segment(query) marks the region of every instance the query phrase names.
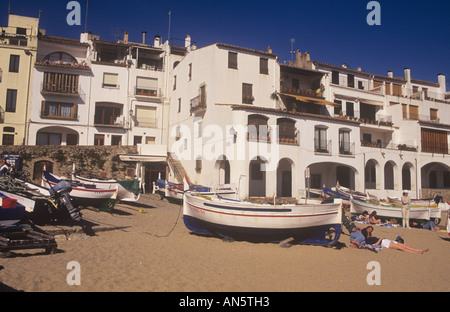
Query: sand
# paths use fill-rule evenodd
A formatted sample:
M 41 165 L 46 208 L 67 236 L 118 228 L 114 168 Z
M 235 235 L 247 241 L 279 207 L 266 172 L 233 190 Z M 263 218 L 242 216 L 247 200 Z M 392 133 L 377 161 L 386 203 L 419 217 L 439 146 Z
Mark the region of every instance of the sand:
M 349 237 L 346 228 L 339 241 L 342 248 L 298 245 L 283 249 L 274 243 L 260 244 L 245 242 L 225 242 L 218 238 L 197 236 L 189 233 L 183 223 L 181 207 L 167 202 L 154 195 L 146 194 L 135 204 L 117 204 L 115 214 L 85 210 L 84 218 L 94 223 L 95 236 L 88 236 L 81 232 L 73 233 L 62 227 L 41 227 L 51 233 L 57 234 L 58 248 L 56 253 L 48 255 L 39 250 L 15 251 L 12 257 L 0 259 L 0 289 L 4 291 L 47 292 L 231 292 L 290 292 L 343 291 L 450 291 L 450 274 L 448 267 L 450 256 L 450 240 L 447 233 L 413 229 L 375 227 L 374 236 L 394 239 L 400 234 L 410 246 L 421 249 L 430 248 L 429 252 L 422 255 L 384 249 L 378 253 L 349 247 Z M 367 276 L 375 272 L 366 266 L 373 260 L 380 264 L 380 285 L 368 285 Z M 80 264 L 80 285 L 68 285 L 67 277 L 74 269 L 66 266 L 74 260 Z M 62 229 L 66 230 L 66 235 L 62 235 Z

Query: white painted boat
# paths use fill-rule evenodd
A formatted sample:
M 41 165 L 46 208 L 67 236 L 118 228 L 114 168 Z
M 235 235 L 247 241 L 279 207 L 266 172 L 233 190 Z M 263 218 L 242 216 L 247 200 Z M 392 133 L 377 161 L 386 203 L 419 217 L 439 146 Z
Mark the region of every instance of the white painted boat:
M 76 206 L 90 206 L 102 208 L 105 203 L 109 202 L 114 201 L 113 207 L 117 198 L 117 189 L 103 189 L 92 186 L 85 185 L 78 183 L 72 183 L 72 190 L 70 193 L 71 199 L 72 197 Z M 53 187 L 60 182 L 65 179 L 54 175 L 44 170 L 43 172 L 42 183 L 41 185 L 44 187 Z M 110 210 L 111 207 L 107 208 Z
M 376 205 L 359 201 L 352 200 L 350 210 L 352 214 L 363 214 L 364 211 L 366 211 L 370 214 L 374 211 L 376 211 L 378 217 L 389 218 L 395 218 L 402 219 L 402 211 L 400 206 L 389 204 L 384 204 Z M 410 219 L 430 220 L 431 209 L 426 207 L 410 207 Z
M 123 201 L 129 202 L 133 202 L 138 201 L 140 197 L 139 186 L 139 180 L 130 180 L 102 179 L 88 178 L 76 175 L 72 177 L 74 181 L 78 181 L 85 186 L 92 186 L 96 188 L 113 190 L 117 189 L 117 199 Z
M 436 207 L 438 206 L 434 200 L 430 198 L 431 199 L 411 199 L 410 207 Z M 388 202 L 399 206 L 402 206 L 401 198 L 397 197 L 393 197 L 387 196 L 388 200 Z
M 339 198 L 337 203 L 327 204 L 283 205 L 263 205 L 227 199 L 222 198 L 216 195 L 204 195 L 185 191 L 183 205 L 183 217 L 186 227 L 194 233 L 228 237 L 239 240 L 265 242 L 281 241 L 293 237 L 297 243 L 316 245 L 334 245 L 338 240 L 341 232 L 342 214 L 342 202 Z M 326 238 L 331 228 L 334 232 L 334 239 L 330 240 Z

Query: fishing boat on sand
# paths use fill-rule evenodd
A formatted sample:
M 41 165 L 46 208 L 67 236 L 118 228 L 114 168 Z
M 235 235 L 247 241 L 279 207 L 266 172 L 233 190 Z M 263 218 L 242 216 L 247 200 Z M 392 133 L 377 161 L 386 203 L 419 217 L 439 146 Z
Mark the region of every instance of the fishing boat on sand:
M 218 195 L 204 195 L 185 191 L 183 205 L 183 217 L 185 225 L 190 231 L 197 234 L 210 235 L 254 242 L 277 242 L 291 238 L 300 244 L 332 246 L 338 241 L 341 232 L 342 212 L 342 202 L 327 204 L 281 205 L 258 204 L 222 198 Z M 335 235 L 333 239 L 327 237 L 331 233 Z
M 11 226 L 18 223 L 24 219 L 26 213 L 25 206 L 17 202 L 17 200 L 12 198 L 7 197 L 4 193 L 0 193 L 0 227 L 6 227 Z
M 351 200 L 351 205 L 350 212 L 353 214 L 362 214 L 366 211 L 370 214 L 374 211 L 376 211 L 378 217 L 389 219 L 391 218 L 402 219 L 402 211 L 401 207 L 394 205 L 390 204 L 382 203 L 378 205 L 354 200 Z M 413 205 L 410 209 L 410 219 L 423 220 L 430 220 L 430 218 L 437 217 L 439 211 L 439 219 L 440 217 L 440 208 L 418 207 L 413 207 Z
M 410 207 L 437 207 L 437 205 L 434 199 L 430 198 L 428 199 L 411 199 Z M 394 204 L 398 206 L 402 206 L 401 198 L 395 197 L 387 196 L 388 202 Z
M 94 185 L 85 185 L 79 182 L 75 181 L 67 180 L 52 174 L 45 170 L 43 172 L 42 183 L 41 185 L 45 187 L 53 187 L 62 181 L 66 181 L 71 183 L 72 189 L 70 195 L 73 200 L 75 206 L 91 206 L 106 211 L 111 211 L 116 203 L 117 197 L 117 189 L 104 189 L 98 188 Z
M 184 188 L 184 184 L 176 184 L 172 182 L 166 180 L 158 179 L 156 182 L 157 191 L 158 190 L 165 195 L 164 196 L 171 202 L 180 203 L 183 201 Z M 210 195 L 219 194 L 220 196 L 232 199 L 236 199 L 237 195 L 237 189 L 235 185 L 231 184 L 224 185 L 220 185 L 214 188 L 212 188 L 200 185 L 189 185 L 189 192 L 197 192 L 201 193 L 205 195 Z

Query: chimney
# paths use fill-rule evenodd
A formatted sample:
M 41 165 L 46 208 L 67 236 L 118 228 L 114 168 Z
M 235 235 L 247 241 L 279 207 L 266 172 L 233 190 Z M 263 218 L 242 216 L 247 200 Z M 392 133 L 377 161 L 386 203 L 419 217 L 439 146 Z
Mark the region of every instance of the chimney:
M 405 76 L 405 80 L 409 83 L 411 82 L 411 72 L 409 68 L 405 68 L 404 71 Z
M 128 31 L 125 31 L 124 33 L 124 37 L 123 42 L 126 44 L 128 44 Z
M 272 52 L 272 50 L 271 46 L 268 46 L 267 50 L 268 51 L 266 52 L 271 54 Z
M 388 76 L 389 78 L 393 78 L 393 72 L 392 71 L 388 71 Z
M 159 48 L 160 46 L 161 41 L 161 37 L 157 35 L 154 37 L 154 46 L 155 48 Z
M 142 44 L 146 44 L 146 31 L 143 31 L 142 34 Z
M 185 47 L 187 48 L 191 46 L 191 38 L 188 34 L 185 39 Z
M 438 81 L 440 90 L 440 94 L 441 93 L 445 94 L 446 92 L 446 78 L 444 74 L 440 73 L 439 75 L 438 73 Z
M 360 67 L 358 67 L 355 69 L 359 72 L 363 71 L 362 70 L 362 68 Z

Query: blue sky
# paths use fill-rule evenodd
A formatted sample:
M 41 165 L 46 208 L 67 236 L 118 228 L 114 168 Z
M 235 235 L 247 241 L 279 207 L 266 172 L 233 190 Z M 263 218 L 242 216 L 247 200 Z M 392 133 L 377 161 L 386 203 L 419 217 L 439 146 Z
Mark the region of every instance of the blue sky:
M 360 67 L 367 72 L 384 75 L 391 69 L 396 77 L 403 77 L 403 68 L 411 68 L 413 78 L 437 82 L 437 73 L 444 73 L 447 78 L 447 90 L 450 90 L 450 22 L 448 16 L 450 9 L 450 1 L 381 0 L 381 26 L 369 26 L 365 20 L 370 11 L 366 7 L 370 0 L 318 0 L 314 1 L 294 0 L 231 0 L 227 1 L 205 0 L 194 1 L 190 0 L 147 1 L 129 0 L 124 1 L 90 0 L 87 30 L 100 35 L 102 40 L 114 41 L 117 33 L 122 40 L 124 30 L 129 31 L 131 41 L 141 41 L 143 31 L 147 31 L 147 40 L 151 41 L 155 35 L 160 35 L 163 40 L 167 40 L 169 24 L 169 11 L 171 11 L 171 37 L 183 39 L 188 33 L 199 47 L 219 42 L 265 51 L 270 45 L 281 61 L 291 59 L 291 38 L 295 39 L 294 49 L 310 53 L 312 59 L 336 65 L 347 64 L 352 68 Z M 86 0 L 80 0 L 82 26 L 69 26 L 66 21 L 68 0 L 10 0 L 12 14 L 37 17 L 39 10 L 43 11 L 40 25 L 50 35 L 77 38 L 84 29 Z M 0 25 L 7 25 L 8 0 L 0 0 Z

